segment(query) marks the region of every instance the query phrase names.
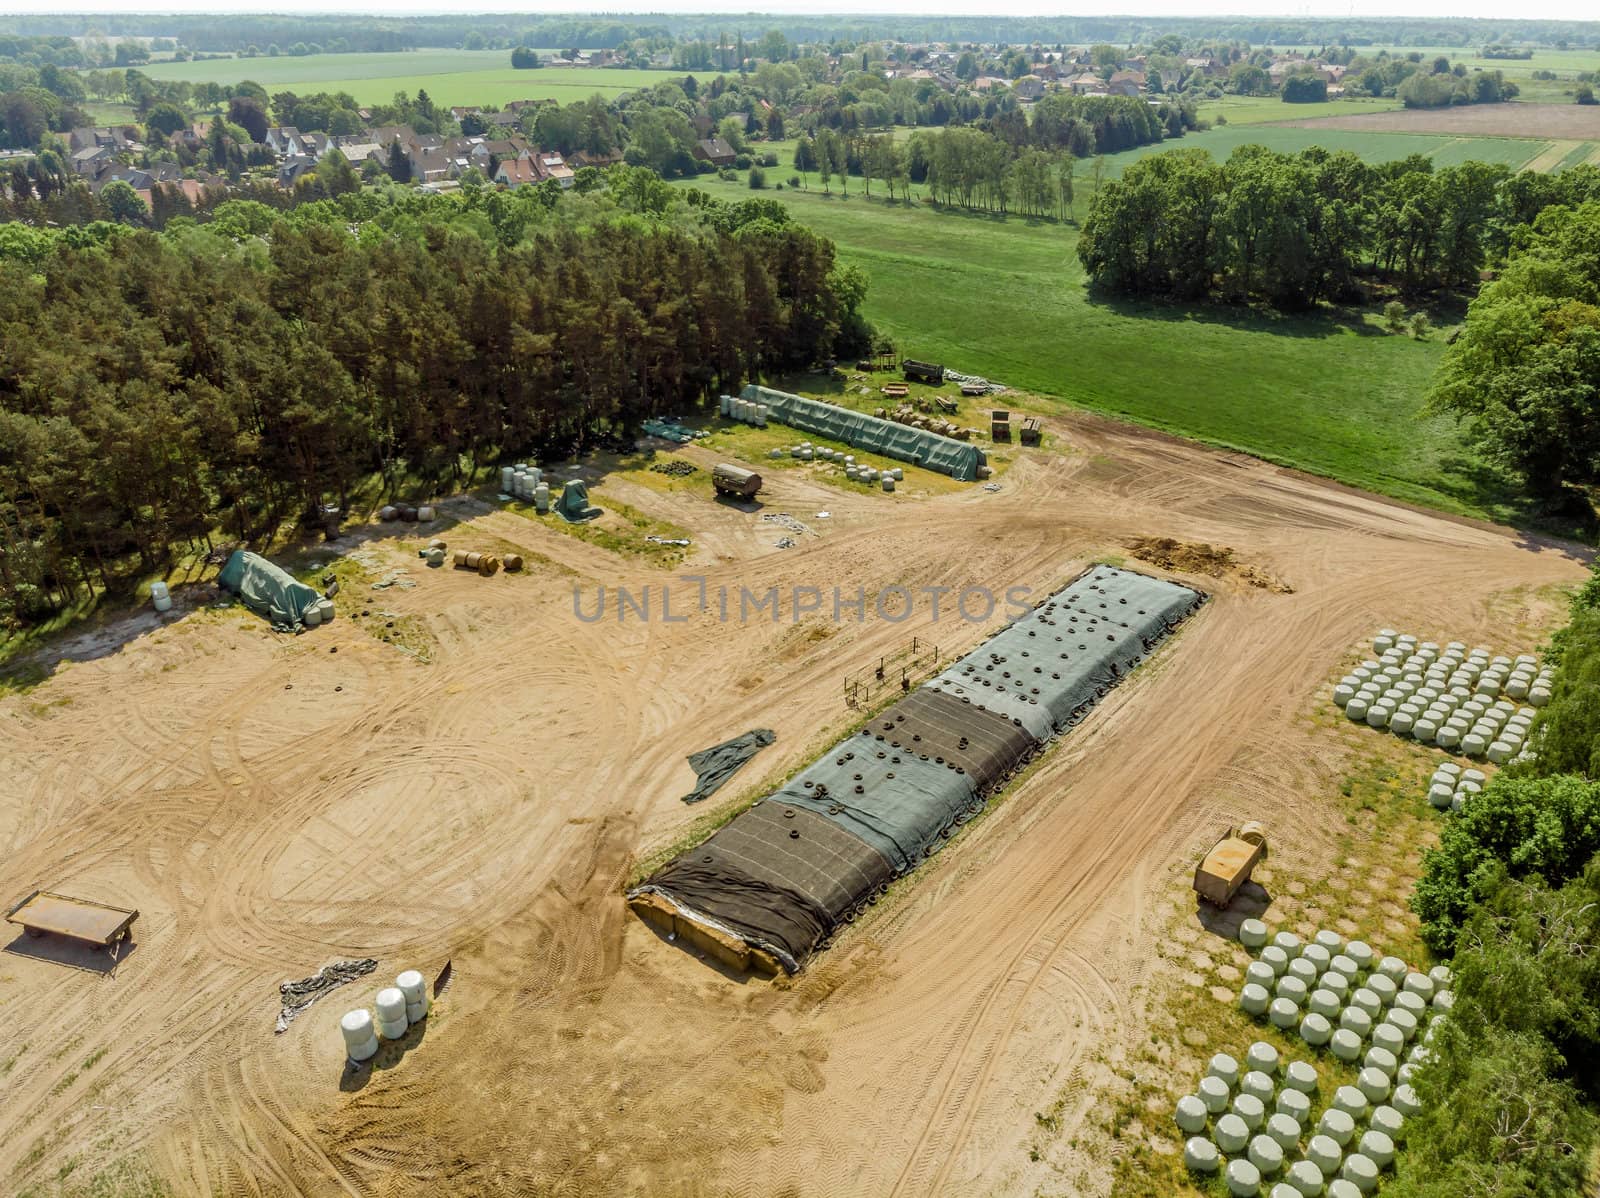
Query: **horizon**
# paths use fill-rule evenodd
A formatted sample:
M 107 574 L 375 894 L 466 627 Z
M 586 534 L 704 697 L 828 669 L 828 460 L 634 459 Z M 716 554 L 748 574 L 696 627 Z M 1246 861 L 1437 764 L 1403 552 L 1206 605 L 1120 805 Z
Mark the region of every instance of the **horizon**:
M 320 4 L 312 0 L 283 0 L 270 4 L 183 0 L 157 5 L 103 0 L 65 10 L 29 4 L 13 10 L 12 16 L 189 16 L 207 14 L 234 15 L 402 17 L 542 16 L 559 15 L 626 17 L 694 15 L 887 17 L 892 16 L 989 17 L 996 19 L 1066 19 L 1082 17 L 1162 19 L 1404 20 L 1409 19 L 1531 21 L 1538 20 L 1599 23 L 1591 5 L 1572 0 L 1543 0 L 1511 17 L 1489 0 L 1414 0 L 1401 12 L 1378 0 L 1332 0 L 1286 7 L 1278 0 L 1241 0 L 1214 8 L 1200 5 L 1173 5 L 1170 0 L 1133 0 L 1108 13 L 1085 6 L 1022 2 L 1003 12 L 979 12 L 966 0 L 877 0 L 869 7 L 791 2 L 754 8 L 737 0 L 659 1 L 648 6 L 587 8 L 558 4 L 481 2 L 465 12 L 435 3 L 396 0 L 383 4 Z

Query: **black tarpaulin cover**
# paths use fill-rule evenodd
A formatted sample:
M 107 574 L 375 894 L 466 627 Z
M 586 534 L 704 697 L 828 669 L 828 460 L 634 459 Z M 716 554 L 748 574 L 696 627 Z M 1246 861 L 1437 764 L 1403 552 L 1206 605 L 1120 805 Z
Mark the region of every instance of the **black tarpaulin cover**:
M 894 874 L 888 862 L 863 841 L 807 810 L 767 799 L 746 810 L 700 846 L 677 858 L 635 891 L 661 894 L 687 913 L 731 932 L 776 957 L 792 973 L 819 944 L 885 886 Z

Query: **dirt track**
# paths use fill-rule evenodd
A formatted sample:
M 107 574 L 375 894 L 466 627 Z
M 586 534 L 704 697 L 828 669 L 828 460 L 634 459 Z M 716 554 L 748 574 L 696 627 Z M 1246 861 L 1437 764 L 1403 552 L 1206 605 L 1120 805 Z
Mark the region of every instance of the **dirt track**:
M 1159 919 L 1146 906 L 1173 853 L 1245 803 L 1289 836 L 1328 774 L 1301 715 L 1349 645 L 1381 624 L 1490 640 L 1507 591 L 1579 579 L 1584 566 L 1561 548 L 1393 505 L 1246 460 L 1083 417 L 1066 425 L 1067 457 L 1023 452 L 999 491 L 917 501 L 814 487 L 794 472 L 770 473 L 766 509 L 799 515 L 819 534 L 777 553 L 778 530 L 732 508 L 615 485 L 624 499 L 694 530 L 690 571 L 736 585 L 1049 587 L 1137 535 L 1220 543 L 1295 589 L 1278 595 L 1233 579 L 1196 578 L 1216 599 L 983 819 L 796 979 L 772 984 L 724 977 L 626 915 L 619 888 L 634 859 L 672 841 L 701 813 L 677 803 L 692 781 L 685 754 L 759 723 L 780 738 L 720 796 L 728 804 L 848 725 L 842 675 L 919 632 L 954 652 L 979 640 L 985 628 L 948 621 L 827 625 L 579 622 L 570 589 L 669 578 L 508 513 L 486 514 L 448 534 L 455 546 L 489 534 L 544 555 L 573 573 L 487 580 L 394 557 L 419 583 L 370 602 L 424 618 L 441 646 L 422 666 L 344 621 L 288 642 L 234 616 L 188 618 L 0 703 L 0 897 L 43 884 L 141 908 L 137 949 L 108 977 L 10 953 L 0 955 L 0 1068 L 5 1069 L 0 1171 L 19 1190 L 77 1155 L 94 1162 L 137 1150 L 182 1193 L 927 1194 L 1096 1193 L 1104 1172 L 1071 1182 L 1028 1160 L 1021 1147 L 1035 1112 L 1065 1093 L 1067 1127 L 1091 1094 L 1090 1058 L 1100 1040 L 1139 1034 L 1126 1000 Z M 275 1038 L 276 984 L 340 955 L 379 957 L 381 978 L 454 959 L 455 980 L 420 1044 L 391 1068 L 343 1081 L 336 1019 L 373 987 L 337 992 Z

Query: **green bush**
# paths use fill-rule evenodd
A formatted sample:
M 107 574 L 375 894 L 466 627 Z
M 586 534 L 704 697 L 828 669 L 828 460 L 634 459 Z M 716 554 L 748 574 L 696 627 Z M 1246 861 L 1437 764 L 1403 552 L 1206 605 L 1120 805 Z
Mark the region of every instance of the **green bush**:
M 751 190 L 763 190 L 766 186 L 765 174 L 759 166 L 750 166 L 748 173 L 748 185 Z
M 1530 1198 L 1568 1198 L 1581 1192 L 1585 1149 L 1593 1134 L 1593 1118 L 1583 1109 L 1572 1086 L 1550 1076 L 1556 1062 L 1552 1051 L 1539 1037 L 1488 1026 L 1472 1030 L 1454 1017 L 1438 1025 L 1431 1062 L 1418 1072 L 1414 1083 L 1424 1108 L 1406 1127 L 1406 1151 L 1398 1156 L 1396 1178 L 1384 1187 L 1385 1198 L 1461 1198 L 1466 1195 Z
M 779 159 L 777 154 L 772 151 L 766 151 L 759 157 L 759 165 L 768 168 L 773 168 L 779 166 Z
M 1600 954 L 1593 950 L 1600 941 L 1600 858 L 1597 854 L 1578 877 L 1554 890 L 1538 879 L 1511 881 L 1502 873 L 1497 884 L 1487 872 L 1483 878 L 1489 897 L 1472 913 L 1461 933 L 1452 986 L 1462 1009 L 1456 1020 L 1470 1031 L 1478 1022 L 1489 1022 L 1509 1031 L 1540 1036 L 1551 1044 L 1559 1056 L 1558 1070 L 1600 1093 Z
M 749 169 L 753 163 L 750 155 L 746 153 L 741 153 L 735 156 L 734 165 L 734 169 L 741 171 Z
M 1600 565 L 1571 600 L 1569 623 L 1553 636 L 1545 660 L 1555 667 L 1551 700 L 1542 713 L 1535 739 L 1536 767 L 1541 774 L 1571 774 L 1600 779 Z
M 1517 879 L 1538 876 L 1550 885 L 1560 885 L 1576 876 L 1600 849 L 1600 785 L 1570 775 L 1544 778 L 1514 776 L 1515 771 L 1502 771 L 1443 828 L 1439 847 L 1425 852 L 1421 874 L 1411 904 L 1422 921 L 1421 936 L 1430 949 L 1446 955 L 1453 950 L 1474 904 L 1486 898 L 1507 877 Z

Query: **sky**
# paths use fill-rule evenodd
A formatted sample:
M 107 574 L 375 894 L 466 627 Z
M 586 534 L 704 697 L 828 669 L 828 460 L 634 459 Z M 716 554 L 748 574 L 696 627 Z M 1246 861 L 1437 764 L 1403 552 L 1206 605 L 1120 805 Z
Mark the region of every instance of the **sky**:
M 1404 16 L 1600 20 L 1600 7 L 1592 0 L 1530 0 L 1510 6 L 1502 0 L 1216 0 L 1200 4 L 1181 0 L 1112 0 L 1108 3 L 1061 0 L 996 0 L 989 4 L 968 0 L 860 0 L 855 4 L 829 0 L 648 0 L 633 7 L 613 6 L 586 8 L 572 2 L 540 3 L 535 0 L 471 0 L 448 6 L 436 0 L 386 0 L 381 4 L 356 0 L 155 0 L 67 0 L 66 4 L 47 5 L 35 0 L 22 0 L 2 6 L 11 13 L 103 12 L 114 13 L 178 12 L 369 13 L 379 15 L 413 15 L 447 12 L 455 13 L 686 12 L 771 12 L 885 14 L 963 14 L 1043 16 L 1082 15 L 1209 16 L 1361 17 Z

